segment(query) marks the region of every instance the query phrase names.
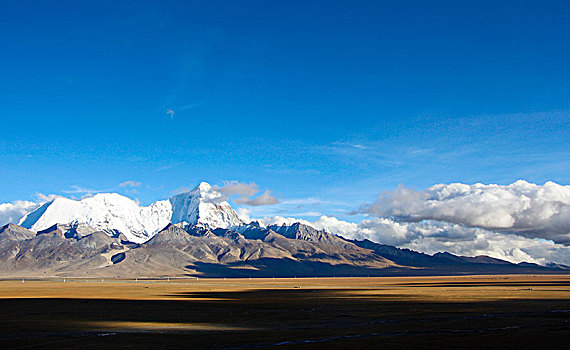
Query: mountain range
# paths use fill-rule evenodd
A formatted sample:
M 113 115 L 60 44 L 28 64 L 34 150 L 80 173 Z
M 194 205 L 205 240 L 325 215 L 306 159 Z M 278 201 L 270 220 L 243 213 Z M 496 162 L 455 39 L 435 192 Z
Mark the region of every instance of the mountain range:
M 430 255 L 367 241 L 348 240 L 301 223 L 264 226 L 258 222 L 244 223 L 221 194 L 204 181 L 190 191 L 145 207 L 126 197 L 111 193 L 104 193 L 80 200 L 57 198 L 40 206 L 23 217 L 18 224 L 8 224 L 0 229 L 0 270 L 2 276 L 35 277 L 59 276 L 80 277 L 112 277 L 131 278 L 173 276 L 244 277 L 437 275 L 532 273 L 558 273 L 567 271 L 565 266 L 543 266 L 527 263 L 515 264 L 486 256 L 464 257 L 446 253 Z

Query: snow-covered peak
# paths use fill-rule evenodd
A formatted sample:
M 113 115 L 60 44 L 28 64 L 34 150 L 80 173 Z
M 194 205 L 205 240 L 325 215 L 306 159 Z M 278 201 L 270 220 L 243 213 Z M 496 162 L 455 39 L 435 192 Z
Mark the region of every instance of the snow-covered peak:
M 44 230 L 56 224 L 71 225 L 85 224 L 96 230 L 102 230 L 113 235 L 123 233 L 128 240 L 138 243 L 143 242 L 167 225 L 172 211 L 168 201 L 162 201 L 156 202 L 146 207 L 141 207 L 133 200 L 115 193 L 103 193 L 80 200 L 74 200 L 66 198 L 57 198 L 50 202 L 46 203 L 39 208 L 23 217 L 19 224 L 24 227 L 36 231 Z
M 196 225 L 212 228 L 226 228 L 243 224 L 243 222 L 238 215 L 224 199 L 223 195 L 219 192 L 215 190 L 207 182 L 202 182 L 189 192 L 179 194 L 169 199 L 173 209 L 171 222 L 175 224 L 184 221 Z
M 213 195 L 219 194 L 220 197 L 222 195 L 218 192 L 213 190 L 211 185 L 206 182 L 202 182 L 194 188 L 191 192 L 192 193 L 198 193 L 202 196 L 207 196 L 211 194 L 215 194 Z
M 84 199 L 86 201 L 91 201 L 98 202 L 107 203 L 111 205 L 128 205 L 137 204 L 134 200 L 116 193 L 99 193 L 95 195 Z M 64 198 L 55 198 L 58 199 L 66 199 Z
M 134 200 L 116 193 L 101 193 L 94 196 L 80 200 L 74 200 L 60 197 L 39 207 L 22 218 L 19 224 L 24 227 L 36 231 L 44 230 L 56 224 L 72 225 L 85 224 L 97 230 L 102 230 L 110 234 L 122 233 L 130 241 L 138 243 L 145 242 L 170 223 L 187 222 L 191 224 L 211 228 L 225 228 L 242 225 L 243 222 L 222 195 L 206 182 L 202 182 L 189 192 L 179 194 L 169 199 L 155 202 L 148 206 L 141 206 Z

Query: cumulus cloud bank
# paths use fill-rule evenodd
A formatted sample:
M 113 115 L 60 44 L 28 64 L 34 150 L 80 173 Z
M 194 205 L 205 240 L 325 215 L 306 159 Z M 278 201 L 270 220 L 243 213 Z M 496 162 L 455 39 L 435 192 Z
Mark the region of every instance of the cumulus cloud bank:
M 417 191 L 400 186 L 396 191 L 381 194 L 375 202 L 361 207 L 359 212 L 379 217 L 392 217 L 402 222 L 419 222 L 425 220 L 433 220 L 502 232 L 516 233 L 531 238 L 541 238 L 564 244 L 570 244 L 570 187 L 548 182 L 543 185 L 537 185 L 520 180 L 510 185 L 487 185 L 481 184 L 469 185 L 457 183 L 435 185 L 423 191 Z
M 312 222 L 302 219 L 291 217 L 273 216 L 275 217 L 265 217 L 261 219 L 257 219 L 257 221 L 259 221 L 265 225 L 267 226 L 272 225 L 291 225 L 296 223 L 300 223 L 311 226 L 315 227 Z
M 343 221 L 331 216 L 322 216 L 314 222 L 285 217 L 263 218 L 264 222 L 270 224 L 288 224 L 299 222 L 351 239 L 368 239 L 375 242 L 428 253 L 447 252 L 468 256 L 486 255 L 516 263 L 524 261 L 542 264 L 553 263 L 570 264 L 570 187 L 547 181 L 543 186 L 520 180 L 510 185 L 487 185 L 481 184 L 469 185 L 457 183 L 435 185 L 422 191 L 400 187 L 393 191 L 382 193 L 375 202 L 361 207 L 358 213 L 372 216 L 358 223 Z
M 507 233 L 495 232 L 478 228 L 468 227 L 458 224 L 430 220 L 419 222 L 399 222 L 389 218 L 375 218 L 356 223 L 346 222 L 330 216 L 323 216 L 313 222 L 284 217 L 264 218 L 263 222 L 267 224 L 290 224 L 298 222 L 350 239 L 369 240 L 377 243 L 396 246 L 430 254 L 441 252 L 449 252 L 457 255 L 470 256 L 485 255 L 515 263 L 524 262 L 530 262 L 544 265 L 550 263 L 558 263 L 570 265 L 570 247 L 542 239 L 535 239 Z
M 17 201 L 10 203 L 4 203 L 0 204 L 0 226 L 4 226 L 4 225 L 9 223 L 13 223 L 17 224 L 22 217 L 29 212 L 37 208 L 39 204 L 31 201 Z
M 47 195 L 40 193 L 36 193 L 37 202 L 31 201 L 20 200 L 10 203 L 0 203 L 0 226 L 3 226 L 9 223 L 17 224 L 23 216 L 30 212 L 34 210 L 42 204 L 51 201 L 61 196 L 50 194 L 52 195 Z

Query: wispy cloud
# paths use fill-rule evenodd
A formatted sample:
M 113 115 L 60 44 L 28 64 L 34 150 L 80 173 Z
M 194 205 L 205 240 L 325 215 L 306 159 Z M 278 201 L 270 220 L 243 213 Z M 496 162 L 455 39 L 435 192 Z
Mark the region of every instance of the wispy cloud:
M 166 115 L 167 115 L 172 119 L 174 118 L 175 114 L 175 112 L 171 109 L 167 108 L 166 111 Z
M 256 183 L 252 182 L 248 183 L 243 183 L 233 180 L 235 181 L 224 181 L 224 185 L 220 187 L 218 186 L 214 186 L 215 189 L 224 195 L 229 197 L 230 196 L 237 195 L 245 197 L 249 197 L 253 196 L 259 192 L 259 187 Z
M 215 189 L 224 195 L 224 200 L 234 196 L 238 196 L 235 200 L 234 198 L 235 203 L 250 206 L 262 206 L 273 205 L 281 202 L 267 190 L 262 194 L 255 197 L 254 196 L 260 192 L 259 185 L 253 182 L 247 183 L 243 183 L 236 181 L 225 181 L 223 186 L 214 186 Z
M 429 154 L 433 152 L 433 149 L 429 148 L 414 148 L 410 150 L 409 153 L 412 156 L 419 156 Z
M 241 197 L 235 200 L 236 203 L 241 204 L 252 206 L 260 206 L 273 205 L 279 203 L 279 201 L 275 196 L 274 197 L 268 189 L 264 193 L 254 198 L 245 197 Z
M 171 191 L 172 196 L 173 195 L 177 195 L 182 193 L 186 193 L 191 191 L 191 189 L 185 186 L 181 186 Z
M 119 187 L 138 187 L 142 185 L 142 182 L 129 180 L 119 184 Z
M 81 194 L 85 196 L 91 196 L 98 193 L 105 192 L 107 191 L 103 190 L 98 190 L 86 188 L 76 185 L 72 185 L 69 190 L 65 190 L 61 191 L 64 193 L 71 194 Z
M 198 107 L 201 104 L 187 104 L 185 105 L 177 106 L 176 109 L 179 110 L 186 110 Z
M 177 166 L 181 164 L 183 162 L 179 162 L 171 164 L 170 164 L 158 167 L 153 170 L 156 172 L 158 172 L 168 170 Z
M 49 202 L 57 198 L 62 197 L 54 194 L 46 195 L 38 192 L 37 194 L 36 192 L 36 197 L 40 203 Z
M 323 205 L 346 205 L 346 206 L 350 205 L 349 203 L 338 201 L 323 200 L 323 199 L 312 197 L 307 197 L 305 198 L 298 198 L 288 199 L 281 201 L 282 204 L 299 205 L 312 205 L 316 206 Z
M 372 164 L 390 167 L 400 166 L 402 163 L 402 159 L 391 152 L 386 151 L 378 143 L 363 143 L 341 142 L 334 142 L 329 144 L 316 147 L 315 150 L 325 155 L 332 155 L 347 163 L 358 165 L 365 164 L 369 165 Z

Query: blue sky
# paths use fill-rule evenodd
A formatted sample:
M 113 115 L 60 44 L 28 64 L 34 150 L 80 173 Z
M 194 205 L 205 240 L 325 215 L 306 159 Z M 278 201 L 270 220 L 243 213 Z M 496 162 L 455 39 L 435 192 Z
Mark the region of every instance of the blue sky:
M 51 2 L 3 1 L 0 7 L 0 189 L 0 202 L 35 198 L 36 193 L 83 196 L 82 190 L 119 192 L 148 203 L 205 181 L 221 185 L 226 180 L 257 183 L 263 190 L 268 189 L 286 203 L 272 208 L 257 208 L 259 213 L 328 213 L 351 219 L 344 213 L 374 199 L 381 191 L 394 189 L 398 184 L 421 189 L 437 183 L 511 183 L 521 178 L 538 184 L 550 180 L 563 184 L 570 184 L 570 3 L 563 1 L 529 2 L 487 2 L 275 1 L 112 1 Z M 119 187 L 125 181 L 141 182 L 140 187 Z

